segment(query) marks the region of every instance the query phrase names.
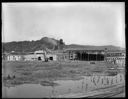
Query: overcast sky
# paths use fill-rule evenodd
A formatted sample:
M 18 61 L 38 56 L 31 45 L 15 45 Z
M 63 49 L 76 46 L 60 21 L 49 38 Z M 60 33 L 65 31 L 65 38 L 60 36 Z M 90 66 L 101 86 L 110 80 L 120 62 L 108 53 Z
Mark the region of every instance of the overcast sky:
M 38 40 L 42 38 L 43 37 L 48 37 L 58 39 L 62 38 L 66 44 L 71 44 L 92 45 L 114 45 L 118 46 L 125 47 L 125 5 L 123 2 L 105 3 L 106 2 L 100 3 L 80 3 L 76 2 L 78 3 L 3 3 L 2 6 L 2 41 L 5 42 L 15 41 L 32 40 Z

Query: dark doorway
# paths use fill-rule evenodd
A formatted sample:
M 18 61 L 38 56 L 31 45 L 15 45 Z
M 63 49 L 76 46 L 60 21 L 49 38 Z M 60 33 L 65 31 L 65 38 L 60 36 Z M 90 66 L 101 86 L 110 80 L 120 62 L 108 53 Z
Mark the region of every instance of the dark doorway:
M 41 57 L 38 57 L 38 60 L 41 60 Z
M 104 55 L 100 54 L 97 54 L 97 61 L 103 61 L 104 59 Z
M 50 60 L 53 60 L 53 57 L 49 57 Z

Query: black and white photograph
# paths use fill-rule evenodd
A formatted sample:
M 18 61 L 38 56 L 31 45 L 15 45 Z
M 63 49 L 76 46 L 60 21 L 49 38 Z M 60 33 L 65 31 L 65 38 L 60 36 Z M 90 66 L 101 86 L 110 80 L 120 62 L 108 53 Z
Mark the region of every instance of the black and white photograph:
M 1 18 L 2 24 L 2 49 L 1 47 L 2 53 L 2 98 L 107 98 L 114 98 L 125 97 L 126 93 L 125 88 L 126 88 L 125 81 L 126 69 L 125 71 L 126 59 L 126 55 L 125 18 L 125 2 L 30 2 L 16 2 L 10 3 L 5 1 L 2 5 L 2 20 Z

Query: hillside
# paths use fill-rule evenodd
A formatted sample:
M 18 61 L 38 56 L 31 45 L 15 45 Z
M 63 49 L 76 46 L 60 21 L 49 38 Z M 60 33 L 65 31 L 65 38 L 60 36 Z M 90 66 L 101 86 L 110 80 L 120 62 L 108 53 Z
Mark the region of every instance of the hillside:
M 53 38 L 44 37 L 39 40 L 33 41 L 26 41 L 12 42 L 2 43 L 2 51 L 7 52 L 15 51 L 16 52 L 33 52 L 37 50 L 43 50 L 41 49 L 46 50 L 48 49 L 53 50 L 60 50 L 64 48 L 69 49 L 84 49 L 82 48 L 89 50 L 93 49 L 100 50 L 104 50 L 106 48 L 109 50 L 123 50 L 125 49 L 117 46 L 108 45 L 106 46 L 101 46 L 85 45 L 79 45 L 75 44 L 65 45 L 65 44 L 62 39 L 58 40 L 57 40 Z
M 2 43 L 2 51 L 9 52 L 13 51 L 18 52 L 32 52 L 38 50 L 43 50 L 41 49 L 46 50 L 46 48 L 50 49 L 51 50 L 57 50 L 58 48 L 63 49 L 61 47 L 63 46 L 60 46 L 64 44 L 60 44 L 64 42 L 63 41 L 57 40 L 52 38 L 44 37 L 39 40 L 33 41 L 24 41 L 12 42 Z

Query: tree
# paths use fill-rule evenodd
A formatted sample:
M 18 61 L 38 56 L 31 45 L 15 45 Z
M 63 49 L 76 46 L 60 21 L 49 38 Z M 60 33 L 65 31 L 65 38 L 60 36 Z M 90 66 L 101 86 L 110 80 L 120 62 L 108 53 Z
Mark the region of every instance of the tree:
M 63 44 L 63 39 L 60 39 L 60 44 L 62 44 L 63 46 L 64 42 Z
M 63 39 L 60 39 L 59 42 L 59 48 L 62 50 L 63 49 L 65 44 L 64 45 Z

